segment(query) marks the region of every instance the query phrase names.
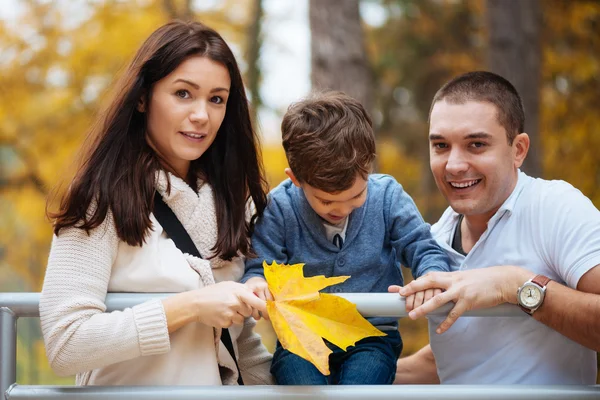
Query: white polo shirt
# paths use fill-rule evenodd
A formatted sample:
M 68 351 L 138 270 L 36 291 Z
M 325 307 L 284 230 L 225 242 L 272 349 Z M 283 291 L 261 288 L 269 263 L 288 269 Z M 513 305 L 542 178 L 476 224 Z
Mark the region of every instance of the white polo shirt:
M 489 221 L 487 229 L 466 257 L 453 250 L 451 244 L 459 215 L 449 208 L 432 228 L 433 235 L 450 256 L 453 270 L 475 269 L 498 265 L 516 265 L 575 289 L 579 280 L 586 272 L 600 263 L 600 212 L 581 192 L 566 182 L 534 179 L 519 171 L 518 182 L 512 194 Z M 430 343 L 436 359 L 440 381 L 445 384 L 595 384 L 597 375 L 596 352 L 576 343 L 524 313 L 522 317 L 460 317 L 450 329 L 441 335 L 434 332 L 444 317 L 429 316 Z

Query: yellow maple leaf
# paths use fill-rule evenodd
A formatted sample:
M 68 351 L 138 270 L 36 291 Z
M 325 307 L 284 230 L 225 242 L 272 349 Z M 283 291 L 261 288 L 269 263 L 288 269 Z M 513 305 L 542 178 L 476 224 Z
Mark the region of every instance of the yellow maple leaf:
M 323 338 L 345 350 L 363 338 L 371 336 L 386 336 L 383 332 L 377 329 L 359 314 L 354 304 L 343 298 L 329 294 L 319 293 L 320 289 L 346 281 L 351 276 L 343 276 L 327 278 L 325 276 L 303 277 L 303 264 L 285 265 L 274 262 L 270 265 L 263 261 L 265 277 L 275 301 L 267 301 L 267 309 L 274 329 L 283 348 L 309 361 L 324 375 L 329 375 L 329 356 L 332 352 L 324 342 Z

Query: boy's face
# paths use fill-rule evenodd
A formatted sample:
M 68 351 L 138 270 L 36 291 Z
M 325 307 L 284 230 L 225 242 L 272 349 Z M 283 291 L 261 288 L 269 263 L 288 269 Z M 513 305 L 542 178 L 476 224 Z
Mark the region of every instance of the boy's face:
M 288 167 L 285 171 L 295 185 L 303 190 L 306 198 L 313 210 L 324 220 L 332 224 L 339 224 L 344 221 L 353 210 L 360 207 L 365 203 L 367 195 L 367 181 L 358 174 L 355 180 L 353 186 L 346 190 L 334 193 L 328 193 L 315 188 L 305 183 L 300 183 L 293 174 L 293 173 Z

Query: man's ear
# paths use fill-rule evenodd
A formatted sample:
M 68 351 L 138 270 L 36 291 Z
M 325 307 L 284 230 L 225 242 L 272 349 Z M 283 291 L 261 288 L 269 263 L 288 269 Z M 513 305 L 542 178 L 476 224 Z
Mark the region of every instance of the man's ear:
M 529 149 L 530 143 L 529 136 L 525 133 L 520 133 L 515 137 L 513 141 L 514 155 L 514 162 L 516 168 L 520 168 L 522 165 L 527 155 Z
M 295 186 L 299 187 L 301 186 L 299 181 L 298 180 L 295 176 L 293 172 L 290 168 L 285 168 L 284 172 L 292 181 Z

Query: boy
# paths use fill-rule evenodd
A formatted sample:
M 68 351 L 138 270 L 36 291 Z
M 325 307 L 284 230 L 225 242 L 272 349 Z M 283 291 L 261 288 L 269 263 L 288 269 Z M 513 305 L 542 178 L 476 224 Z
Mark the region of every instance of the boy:
M 264 278 L 262 261 L 290 264 L 303 263 L 305 276 L 323 275 L 328 276 L 351 275 L 350 279 L 340 284 L 324 289 L 324 292 L 386 292 L 391 284 L 403 285 L 400 264 L 410 267 L 414 276 L 418 277 L 432 271 L 449 271 L 447 255 L 436 243 L 412 200 L 392 177 L 384 175 L 370 175 L 375 157 L 375 141 L 370 117 L 359 102 L 342 93 L 331 92 L 316 96 L 291 106 L 284 117 L 282 124 L 283 145 L 290 168 L 284 170 L 289 178 L 271 192 L 270 201 L 252 236 L 252 245 L 258 257 L 246 260 L 246 273 L 243 280 L 261 298 L 270 300 L 271 296 Z M 394 379 L 397 359 L 402 349 L 402 343 L 395 318 L 369 318 L 370 322 L 388 336 L 366 338 L 344 351 L 328 343 L 333 352 L 330 356 L 331 376 L 324 376 L 309 362 L 285 350 L 277 343 L 271 370 L 278 384 L 293 385 L 338 384 L 391 384 Z

